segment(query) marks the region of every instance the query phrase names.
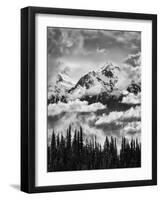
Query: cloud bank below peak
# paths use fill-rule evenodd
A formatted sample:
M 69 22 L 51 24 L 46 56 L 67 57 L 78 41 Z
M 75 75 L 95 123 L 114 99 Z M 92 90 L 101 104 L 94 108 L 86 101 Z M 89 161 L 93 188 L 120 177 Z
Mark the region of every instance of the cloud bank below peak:
M 97 110 L 101 110 L 106 108 L 106 106 L 100 103 L 94 103 L 90 105 L 89 106 L 87 101 L 74 100 L 76 101 L 71 101 L 67 103 L 59 102 L 56 104 L 49 104 L 48 107 L 48 116 L 52 116 L 59 115 L 63 113 L 81 113 L 96 112 Z

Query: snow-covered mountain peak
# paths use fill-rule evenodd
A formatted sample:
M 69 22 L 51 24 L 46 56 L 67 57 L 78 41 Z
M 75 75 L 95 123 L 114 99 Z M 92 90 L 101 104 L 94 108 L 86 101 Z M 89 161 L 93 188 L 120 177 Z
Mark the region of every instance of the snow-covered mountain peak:
M 83 76 L 75 83 L 65 70 L 65 72 L 63 72 L 63 71 L 58 74 L 55 85 L 52 87 L 53 86 L 48 87 L 48 103 L 56 103 L 59 101 L 65 102 L 72 101 L 77 99 L 81 100 L 85 100 L 89 102 L 90 103 L 96 102 L 98 101 L 104 104 L 108 104 L 110 102 L 115 102 L 113 101 L 119 102 L 123 99 L 121 98 L 128 96 L 129 93 L 134 93 L 132 94 L 137 95 L 141 90 L 141 85 L 133 82 L 126 88 L 125 87 L 126 92 L 121 89 L 119 89 L 117 84 L 119 80 L 120 68 L 117 66 L 111 63 L 107 63 L 97 71 L 91 71 L 86 74 Z
M 116 90 L 115 86 L 118 80 L 118 75 L 117 70 L 118 72 L 119 68 L 115 66 L 111 63 L 108 63 L 110 64 L 104 66 L 97 71 L 91 71 L 86 74 L 80 78 L 76 85 L 69 91 L 70 95 L 67 96 L 72 100 L 76 98 L 83 98 L 86 96 L 97 96 L 103 93 L 106 93 L 108 96 L 115 88 Z
M 67 72 L 63 71 L 59 72 L 61 73 L 58 73 L 56 81 L 56 85 L 57 84 L 60 82 L 65 82 L 71 85 L 74 85 L 75 83 L 72 79 Z
M 107 63 L 103 65 L 100 69 L 102 70 L 100 71 L 105 71 L 116 70 L 120 70 L 120 68 L 112 63 L 113 62 L 107 62 Z
M 48 86 L 48 102 L 51 103 L 51 102 L 54 103 L 60 101 L 66 101 L 66 97 L 69 90 L 73 87 L 74 87 L 75 83 L 72 79 L 66 72 L 62 71 L 63 72 L 60 72 L 57 76 L 55 84 L 51 85 Z

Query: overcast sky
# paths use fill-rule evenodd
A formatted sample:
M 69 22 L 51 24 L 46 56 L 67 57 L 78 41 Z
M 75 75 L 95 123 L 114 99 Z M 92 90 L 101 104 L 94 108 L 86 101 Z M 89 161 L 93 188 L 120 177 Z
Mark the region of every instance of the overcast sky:
M 48 62 L 48 83 L 55 81 L 55 78 L 59 72 L 66 69 L 73 79 L 76 81 L 83 75 L 87 73 L 92 70 L 97 70 L 108 61 L 111 61 L 115 64 L 119 65 L 124 71 L 124 65 L 125 63 L 135 68 L 138 64 L 138 57 L 140 61 L 141 43 L 141 33 L 139 32 L 122 31 L 100 30 L 73 29 L 69 28 L 56 28 L 52 27 L 47 29 L 47 40 Z M 128 56 L 132 54 L 134 56 Z

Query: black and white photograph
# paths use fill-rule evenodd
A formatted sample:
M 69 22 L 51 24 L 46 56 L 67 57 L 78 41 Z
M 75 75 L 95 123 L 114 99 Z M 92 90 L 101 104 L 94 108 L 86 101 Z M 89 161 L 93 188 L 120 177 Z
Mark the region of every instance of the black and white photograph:
M 153 14 L 112 11 L 71 9 L 44 7 L 26 7 L 21 9 L 21 190 L 28 193 L 51 192 L 99 189 L 138 186 L 148 186 L 157 184 L 157 15 Z
M 117 30 L 85 29 L 63 27 L 47 27 L 47 124 L 47 172 L 108 169 L 123 168 L 140 168 L 142 163 L 141 156 L 141 93 L 142 89 L 141 84 L 141 32 L 137 31 Z

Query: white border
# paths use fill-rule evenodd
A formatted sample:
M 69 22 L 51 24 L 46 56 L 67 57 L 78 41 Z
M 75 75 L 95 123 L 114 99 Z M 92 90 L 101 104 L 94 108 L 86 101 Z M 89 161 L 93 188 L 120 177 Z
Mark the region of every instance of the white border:
M 43 186 L 58 185 L 73 184 L 107 182 L 139 180 L 146 180 L 152 178 L 152 103 L 152 40 L 152 24 L 150 20 L 133 20 L 115 19 L 94 17 L 79 17 L 56 15 L 38 14 L 36 18 L 36 86 L 36 145 L 35 154 L 36 159 L 35 163 L 36 171 L 36 178 L 35 182 L 36 186 Z M 142 46 L 141 52 L 142 56 L 142 108 L 142 131 L 141 135 L 142 141 L 142 168 L 129 169 L 95 170 L 84 171 L 62 172 L 47 173 L 47 118 L 46 120 L 47 112 L 47 107 L 46 109 L 47 101 L 47 54 L 47 26 L 62 27 L 81 28 L 104 29 L 142 31 L 141 47 Z

